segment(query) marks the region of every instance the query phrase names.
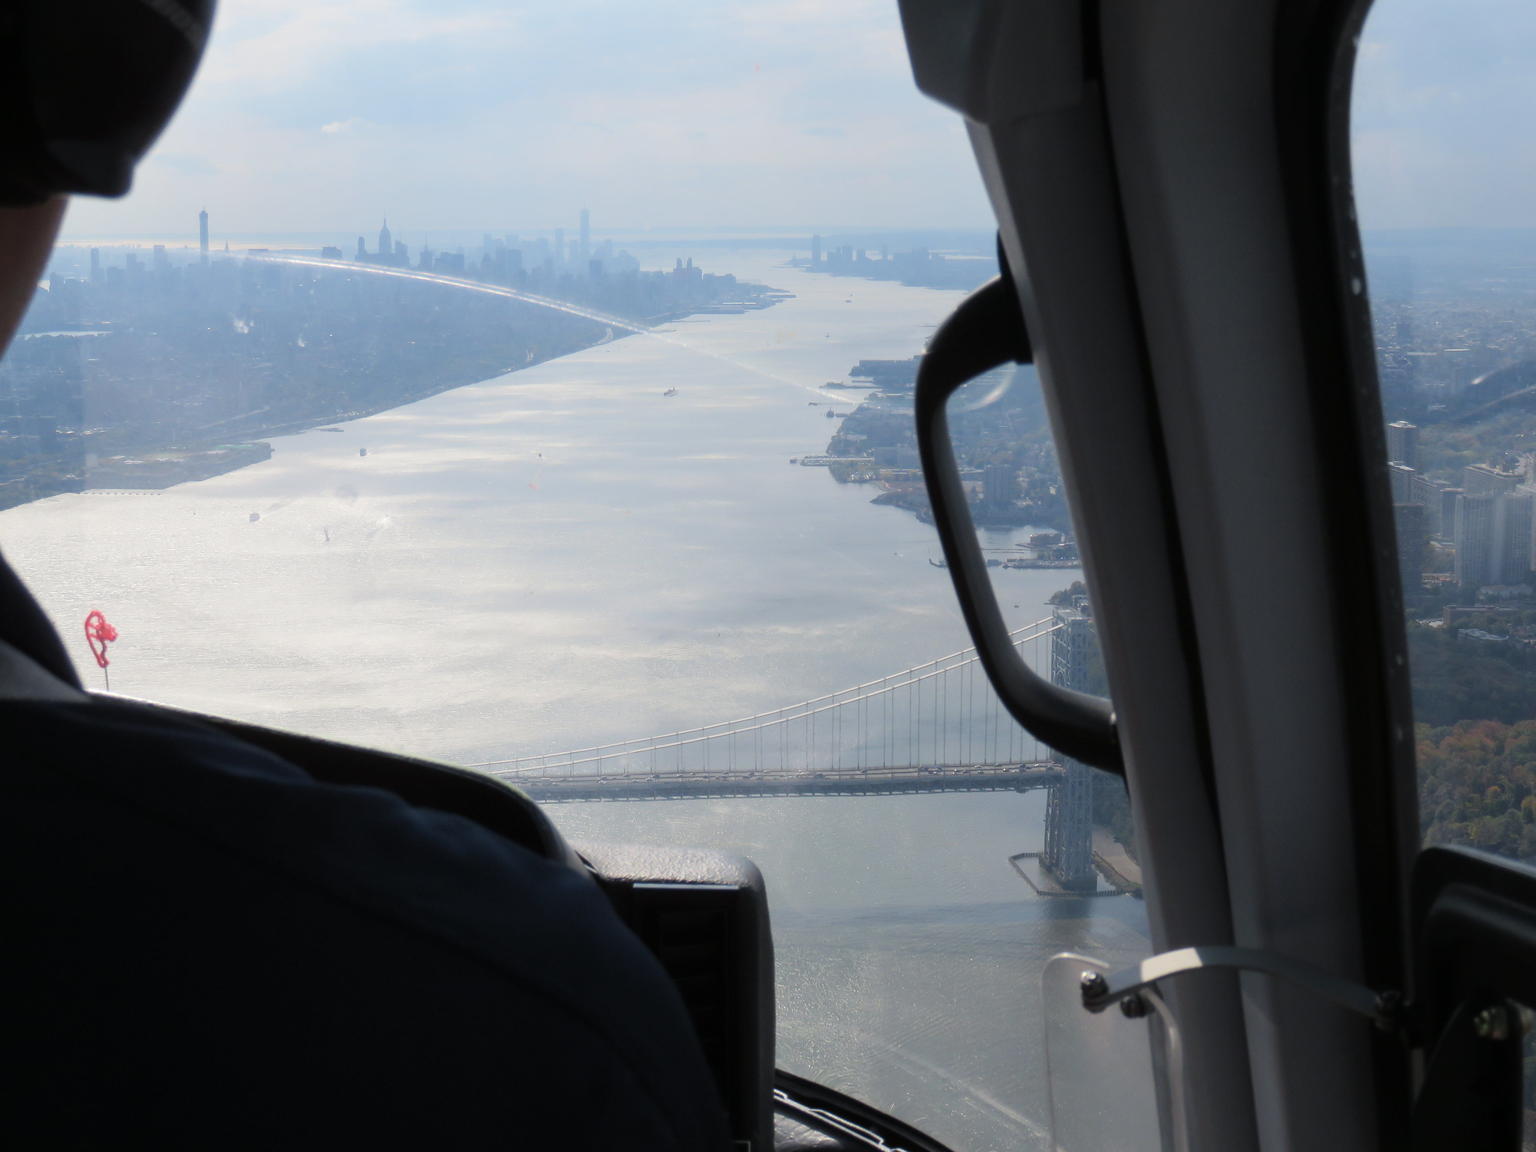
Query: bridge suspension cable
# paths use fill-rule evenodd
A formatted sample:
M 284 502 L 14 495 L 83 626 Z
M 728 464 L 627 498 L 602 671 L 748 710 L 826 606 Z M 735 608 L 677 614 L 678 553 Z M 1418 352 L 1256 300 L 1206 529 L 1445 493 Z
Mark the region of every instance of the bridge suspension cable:
M 595 779 L 616 775 L 677 776 L 681 774 L 736 778 L 806 776 L 1008 765 L 1043 761 L 1042 747 L 1010 718 L 992 691 L 974 648 L 967 648 L 877 679 L 755 715 L 647 737 L 469 765 L 499 777 L 529 782 L 548 778 Z M 1015 647 L 1036 646 L 1026 655 L 1036 667 L 1043 667 L 1038 644 L 1060 626 L 1049 616 L 1010 633 Z

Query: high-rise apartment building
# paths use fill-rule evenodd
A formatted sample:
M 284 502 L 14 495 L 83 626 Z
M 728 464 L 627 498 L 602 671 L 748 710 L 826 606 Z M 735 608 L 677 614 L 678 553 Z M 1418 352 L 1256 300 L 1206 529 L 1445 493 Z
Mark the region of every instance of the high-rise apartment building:
M 1425 510 L 1424 527 L 1428 535 L 1449 535 L 1444 525 L 1443 516 L 1443 484 L 1432 480 L 1420 473 L 1416 473 L 1409 483 L 1409 502 L 1423 505 Z
M 1425 507 L 1418 503 L 1394 503 L 1393 513 L 1397 547 L 1397 557 L 1401 582 L 1405 595 L 1410 595 L 1421 590 L 1426 546 Z
M 207 263 L 209 250 L 209 237 L 208 214 L 205 208 L 199 211 L 199 240 L 200 258 L 203 263 Z
M 1528 567 L 1536 574 L 1536 474 L 1532 474 L 1530 480 L 1516 489 L 1516 494 L 1520 497 L 1529 500 L 1531 505 L 1530 543 L 1527 558 Z
M 1516 469 L 1504 470 L 1484 464 L 1466 466 L 1463 471 L 1463 487 L 1469 495 L 1476 494 L 1510 492 L 1524 479 L 1523 473 Z
M 988 465 L 983 472 L 983 498 L 986 503 L 995 506 L 1010 504 L 1018 497 L 1018 470 L 1010 463 Z
M 1536 493 L 1524 491 L 1499 491 L 1465 494 L 1457 500 L 1455 577 L 1465 592 L 1487 585 L 1516 585 L 1532 582 L 1533 542 L 1536 538 Z
M 1452 540 L 1456 538 L 1458 501 L 1465 493 L 1465 489 L 1457 487 L 1446 487 L 1441 490 L 1441 518 L 1440 533 L 1443 538 Z
M 1388 460 L 1400 463 L 1412 468 L 1417 468 L 1418 427 L 1410 422 L 1400 420 L 1387 425 L 1387 450 Z
M 1495 558 L 1497 566 L 1495 570 L 1496 582 L 1505 585 L 1532 583 L 1533 516 L 1536 512 L 1536 501 L 1531 494 L 1517 490 L 1501 497 L 1499 512 L 1501 519 L 1496 528 L 1501 550 Z
M 1494 534 L 1498 497 L 1496 493 L 1486 492 L 1476 493 L 1469 491 L 1457 499 L 1455 537 L 1456 555 L 1454 572 L 1457 583 L 1468 591 L 1492 583 L 1491 575 L 1493 564 Z

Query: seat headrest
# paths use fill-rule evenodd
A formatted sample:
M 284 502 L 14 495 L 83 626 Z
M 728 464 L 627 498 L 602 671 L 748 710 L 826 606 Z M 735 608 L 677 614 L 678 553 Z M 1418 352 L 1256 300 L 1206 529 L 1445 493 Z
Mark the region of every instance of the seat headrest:
M 54 627 L 30 592 L 6 561 L 0 556 L 0 640 L 22 653 L 68 685 L 79 688 L 81 684 L 77 674 Z

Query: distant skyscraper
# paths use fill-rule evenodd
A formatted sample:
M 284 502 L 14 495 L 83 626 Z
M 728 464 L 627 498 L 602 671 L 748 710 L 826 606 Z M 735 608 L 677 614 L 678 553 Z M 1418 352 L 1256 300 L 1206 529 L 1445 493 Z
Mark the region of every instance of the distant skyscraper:
M 205 208 L 199 211 L 199 245 L 202 261 L 207 262 L 209 248 L 209 237 L 208 214 Z
M 94 247 L 90 249 L 90 277 L 93 282 L 99 282 L 102 278 L 102 272 L 99 249 Z
M 1397 421 L 1387 426 L 1387 453 L 1389 461 L 1401 463 L 1411 468 L 1417 468 L 1417 455 L 1418 427 L 1406 421 Z
M 590 214 L 588 209 L 583 208 L 580 213 L 580 227 L 578 257 L 581 261 L 586 261 L 589 257 L 591 252 L 590 245 Z
M 392 257 L 394 250 L 390 231 L 387 225 L 387 218 L 385 218 L 381 226 L 378 239 L 378 256 L 382 262 L 388 262 Z
M 818 235 L 813 235 L 811 239 L 811 261 L 813 265 L 819 265 L 822 261 L 822 238 Z
M 153 245 L 152 254 L 153 266 L 156 271 L 163 271 L 169 268 L 167 253 L 164 244 Z
M 361 236 L 357 236 L 356 259 L 364 259 L 366 255 L 365 239 Z
M 564 228 L 555 228 L 554 251 L 554 260 L 557 267 L 563 265 L 566 259 L 565 238 Z

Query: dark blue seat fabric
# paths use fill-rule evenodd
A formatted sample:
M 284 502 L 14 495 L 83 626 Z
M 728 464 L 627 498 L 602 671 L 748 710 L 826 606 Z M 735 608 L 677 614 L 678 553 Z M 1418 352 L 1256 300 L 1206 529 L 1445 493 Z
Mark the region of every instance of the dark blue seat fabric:
M 12 959 L 4 1130 L 23 1147 L 720 1149 L 727 1145 L 721 1108 L 682 1004 L 664 973 L 588 879 L 459 817 L 411 806 L 382 790 L 321 784 L 290 764 L 198 723 L 102 699 L 77 703 L 0 701 L 6 756 L 0 837 L 10 889 L 7 951 Z

